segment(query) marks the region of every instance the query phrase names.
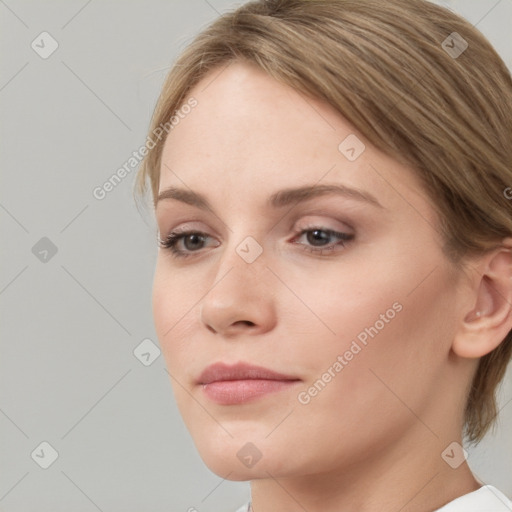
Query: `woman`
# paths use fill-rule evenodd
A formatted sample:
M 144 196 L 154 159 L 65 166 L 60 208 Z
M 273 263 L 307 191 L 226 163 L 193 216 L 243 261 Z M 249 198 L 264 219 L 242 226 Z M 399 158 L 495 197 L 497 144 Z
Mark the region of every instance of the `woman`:
M 484 484 L 469 469 L 463 444 L 479 442 L 497 418 L 495 393 L 512 355 L 512 83 L 509 71 L 486 39 L 470 24 L 449 11 L 422 0 L 260 0 L 243 5 L 209 25 L 182 54 L 168 76 L 157 105 L 148 139 L 156 135 L 138 176 L 138 191 L 143 194 L 150 183 L 160 242 L 153 289 L 154 320 L 180 411 L 205 464 L 222 478 L 251 481 L 251 501 L 239 510 L 259 512 L 292 511 L 426 511 L 512 510 L 512 503 L 498 488 Z

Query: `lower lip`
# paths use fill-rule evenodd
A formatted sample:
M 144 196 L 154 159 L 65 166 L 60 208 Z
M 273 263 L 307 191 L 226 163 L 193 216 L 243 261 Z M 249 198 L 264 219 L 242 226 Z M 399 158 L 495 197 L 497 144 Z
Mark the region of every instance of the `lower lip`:
M 241 404 L 262 396 L 289 388 L 300 381 L 297 380 L 289 380 L 285 381 L 262 379 L 248 379 L 244 380 L 218 381 L 201 385 L 206 396 L 211 400 L 222 405 L 226 405 Z

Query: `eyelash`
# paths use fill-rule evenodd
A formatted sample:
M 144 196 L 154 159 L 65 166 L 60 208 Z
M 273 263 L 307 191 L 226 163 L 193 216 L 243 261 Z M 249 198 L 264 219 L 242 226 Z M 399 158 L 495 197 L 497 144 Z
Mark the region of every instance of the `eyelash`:
M 204 242 L 204 238 L 210 236 L 205 233 L 193 230 L 189 230 L 185 231 L 176 231 L 172 232 L 163 240 L 159 238 L 158 241 L 160 247 L 171 252 L 172 256 L 178 258 L 187 258 L 201 251 L 195 251 L 187 252 L 177 249 L 176 246 L 180 240 L 192 234 L 200 236 Z M 350 241 L 354 238 L 354 235 L 336 231 L 331 229 L 327 229 L 320 227 L 311 227 L 298 231 L 295 235 L 299 237 L 307 233 L 315 231 L 320 231 L 326 233 L 330 236 L 334 236 L 339 238 L 339 242 L 327 248 L 325 246 L 313 248 L 315 246 L 304 246 L 304 250 L 315 254 L 324 255 L 324 250 L 333 255 L 335 246 L 345 247 L 346 243 Z

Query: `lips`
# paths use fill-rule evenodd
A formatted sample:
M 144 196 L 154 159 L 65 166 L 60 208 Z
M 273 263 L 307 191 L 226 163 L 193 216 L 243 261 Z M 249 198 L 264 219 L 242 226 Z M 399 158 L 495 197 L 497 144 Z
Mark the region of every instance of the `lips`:
M 296 381 L 301 380 L 296 377 L 279 373 L 269 369 L 259 366 L 252 365 L 245 363 L 239 363 L 235 365 L 229 365 L 222 363 L 215 363 L 204 370 L 200 375 L 198 379 L 198 384 L 208 384 L 219 381 L 246 380 L 258 379 L 263 380 L 290 381 Z
M 216 363 L 206 368 L 198 378 L 198 383 L 202 388 L 204 395 L 210 400 L 220 405 L 240 405 L 280 391 L 289 389 L 302 380 L 296 377 L 276 372 L 266 368 L 245 363 L 240 363 L 230 366 L 223 363 Z

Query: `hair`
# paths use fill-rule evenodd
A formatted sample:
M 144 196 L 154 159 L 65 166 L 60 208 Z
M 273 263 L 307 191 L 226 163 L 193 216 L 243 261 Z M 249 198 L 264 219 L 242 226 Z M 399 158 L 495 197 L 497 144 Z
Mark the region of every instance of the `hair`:
M 189 91 L 210 71 L 240 61 L 252 63 L 277 80 L 312 98 L 323 100 L 335 109 L 376 147 L 410 168 L 420 180 L 440 219 L 438 228 L 444 243 L 443 250 L 451 262 L 460 266 L 465 257 L 482 254 L 499 246 L 505 237 L 512 236 L 512 201 L 506 192 L 512 184 L 512 78 L 509 70 L 487 39 L 467 21 L 448 10 L 424 0 L 259 0 L 246 3 L 222 15 L 199 33 L 180 55 L 168 74 L 153 114 L 148 139 L 167 123 L 183 104 Z M 496 390 L 505 373 L 512 354 L 512 334 L 511 330 L 498 347 L 481 358 L 467 391 L 463 425 L 466 441 L 475 444 L 479 443 L 497 418 Z M 159 137 L 142 161 L 135 183 L 136 196 L 145 196 L 149 179 L 155 205 L 158 193 L 161 159 L 165 138 Z M 460 54 L 449 52 L 453 46 Z

